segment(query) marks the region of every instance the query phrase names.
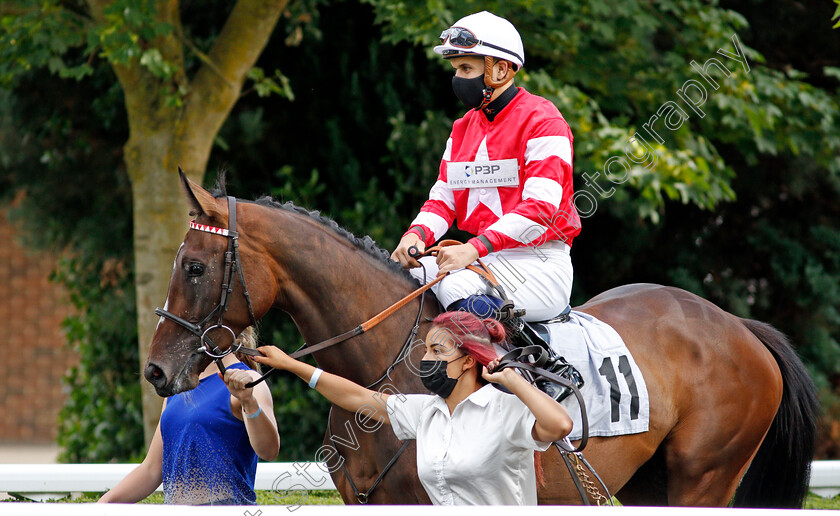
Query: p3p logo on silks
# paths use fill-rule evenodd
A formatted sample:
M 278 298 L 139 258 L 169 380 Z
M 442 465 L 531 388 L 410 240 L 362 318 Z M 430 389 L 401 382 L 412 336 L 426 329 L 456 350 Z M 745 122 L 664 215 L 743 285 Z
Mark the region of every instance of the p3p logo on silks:
M 514 187 L 519 185 L 519 168 L 517 158 L 500 160 L 468 162 L 447 162 L 447 184 L 454 189 L 463 189 L 477 187 Z

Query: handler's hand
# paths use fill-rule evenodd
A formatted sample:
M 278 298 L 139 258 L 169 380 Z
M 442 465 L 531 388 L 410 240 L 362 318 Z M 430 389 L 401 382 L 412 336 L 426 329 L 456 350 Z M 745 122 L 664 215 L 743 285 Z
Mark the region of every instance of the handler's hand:
M 411 246 L 416 246 L 420 253 L 424 252 L 425 248 L 425 243 L 414 233 L 410 233 L 403 236 L 397 247 L 391 255 L 391 259 L 400 263 L 405 268 L 411 268 L 420 267 L 421 264 L 414 258 L 409 255 L 408 251 Z
M 508 368 L 492 373 L 487 372 L 496 368 L 500 360 L 498 357 L 492 361 L 482 369 L 482 377 L 488 382 L 500 384 L 508 387 L 513 376 L 519 376 L 512 368 Z
M 275 369 L 283 370 L 287 370 L 294 365 L 298 361 L 289 356 L 282 350 L 275 346 L 268 345 L 258 347 L 257 350 L 263 353 L 264 356 L 256 356 L 252 357 L 255 362 L 266 365 Z
M 466 243 L 467 244 L 454 245 L 441 248 L 437 256 L 437 263 L 439 267 L 438 276 L 440 276 L 471 264 L 479 258 L 479 254 L 477 249 L 472 244 Z
M 230 392 L 232 396 L 238 399 L 242 402 L 246 402 L 253 398 L 253 388 L 246 388 L 245 385 L 253 380 L 249 372 L 241 369 L 233 369 L 227 368 L 223 377 L 222 378 Z

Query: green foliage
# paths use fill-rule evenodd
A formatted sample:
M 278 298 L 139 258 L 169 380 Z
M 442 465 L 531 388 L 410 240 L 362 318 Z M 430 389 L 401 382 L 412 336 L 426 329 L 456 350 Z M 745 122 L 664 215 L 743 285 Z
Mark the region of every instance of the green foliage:
M 840 27 L 840 0 L 834 0 L 834 1 L 837 5 L 836 11 L 832 17 L 832 20 L 838 20 L 833 26 L 832 28 L 836 29 L 836 28 Z
M 429 62 L 422 51 L 405 44 L 381 44 L 378 29 L 372 28 L 373 13 L 369 8 L 344 1 L 322 8 L 317 16 L 318 30 L 306 30 L 312 39 L 293 47 L 283 46 L 288 34 L 279 27 L 257 65 L 266 71 L 281 66 L 296 94 L 294 103 L 275 95 L 264 99 L 246 95 L 237 105 L 219 135 L 225 146 L 214 149 L 208 169 L 229 168 L 233 191 L 246 198 L 267 194 L 324 212 L 358 234 L 369 234 L 388 249 L 396 243 L 413 211 L 424 201 L 438 171 L 441 150 L 451 127 L 451 120 L 438 105 L 456 108 L 446 73 L 434 62 Z
M 135 460 L 143 457 L 138 453 L 144 444 L 138 377 L 139 360 L 136 344 L 136 318 L 132 276 L 129 271 L 119 270 L 123 264 L 117 261 L 97 264 L 75 259 L 62 261 L 56 279 L 72 292 L 73 305 L 80 315 L 69 317 L 64 325 L 68 340 L 81 361 L 67 373 L 66 382 L 70 389 L 70 399 L 61 411 L 58 442 L 62 449 L 60 460 L 67 462 L 102 462 Z M 114 284 L 103 287 L 102 282 L 106 280 L 105 274 L 110 274 Z
M 611 157 L 643 156 L 637 141 L 630 151 L 625 148 L 635 133 L 645 139 L 658 156 L 638 163 L 626 160 L 630 167 L 627 180 L 606 206 L 609 211 L 617 204 L 631 203 L 637 214 L 656 222 L 668 200 L 710 209 L 736 197 L 730 185 L 734 172 L 721 155 L 720 145 L 735 145 L 753 163 L 759 154 L 787 152 L 810 155 L 833 172 L 837 172 L 840 138 L 835 130 L 838 106 L 835 96 L 796 79 L 755 64 L 764 58 L 752 49 L 743 48 L 753 65 L 749 70 L 717 53 L 718 49 L 734 53 L 731 37 L 748 24 L 739 14 L 706 2 L 632 1 L 610 6 L 597 0 L 582 2 L 556 2 L 523 0 L 516 2 L 436 2 L 418 3 L 369 0 L 377 9 L 377 21 L 384 24 L 390 40 L 408 40 L 431 48 L 442 24 L 451 24 L 462 16 L 484 8 L 511 20 L 521 31 L 526 50 L 526 66 L 518 78 L 529 90 L 552 100 L 566 117 L 577 139 L 575 148 L 576 170 L 601 172 L 600 187 L 609 190 L 607 166 Z M 688 79 L 700 79 L 689 62 L 705 63 L 712 56 L 722 60 L 732 73 L 724 79 L 716 75 L 717 89 L 706 85 L 708 98 L 699 117 L 675 94 Z M 679 104 L 691 119 L 674 132 L 660 131 L 666 143 L 660 144 L 641 128 L 668 100 Z
M 149 70 L 153 76 L 163 79 L 171 79 L 177 66 L 165 61 L 159 49 L 147 47 L 158 37 L 170 34 L 173 30 L 173 26 L 157 19 L 156 1 L 152 0 L 117 0 L 103 8 L 104 23 L 92 26 L 88 36 L 89 45 L 88 50 L 92 52 L 101 47 L 101 54 L 113 64 L 130 65 L 139 59 L 140 65 Z
M 123 100 L 107 69 L 99 69 L 83 86 L 71 80 L 61 85 L 39 73 L 33 73 L 14 91 L 4 91 L 0 105 L 1 118 L 14 121 L 14 132 L 4 132 L 0 144 L 0 159 L 7 192 L 17 191 L 19 201 L 9 214 L 23 226 L 28 245 L 63 254 L 53 278 L 68 290 L 75 314 L 65 320 L 64 326 L 70 349 L 80 357 L 79 365 L 69 370 L 65 379 L 70 396 L 59 418 L 59 438 L 63 460 L 77 462 L 104 462 L 134 458 L 143 444 L 140 398 L 131 246 L 130 184 L 120 169 L 120 154 L 112 152 L 126 136 L 124 113 L 113 107 Z
M 187 89 L 176 80 L 182 72 L 179 56 L 166 56 L 159 47 L 162 37 L 171 35 L 174 29 L 171 24 L 159 19 L 155 0 L 116 0 L 103 8 L 100 19 L 94 22 L 94 15 L 80 3 L 57 0 L 13 0 L 8 3 L 16 10 L 13 14 L 0 17 L 0 85 L 11 86 L 17 78 L 34 70 L 45 68 L 59 77 L 80 80 L 94 73 L 95 61 L 101 57 L 112 65 L 125 66 L 137 64 L 157 81 L 167 105 L 178 106 Z
M 51 72 L 63 77 L 80 78 L 91 74 L 92 68 L 88 63 L 65 56 L 69 49 L 87 45 L 88 18 L 74 10 L 62 8 L 60 0 L 21 0 L 8 3 L 19 8 L 14 13 L 0 17 L 0 84 L 8 86 L 18 76 L 40 68 L 48 68 Z
M 461 0 L 330 2 L 323 0 L 293 1 L 215 144 L 208 169 L 229 168 L 229 192 L 249 199 L 265 193 L 325 212 L 356 233 L 367 233 L 390 250 L 429 193 L 451 124 L 463 111 L 451 93 L 449 65 L 430 51 L 441 30 L 469 12 L 486 9 L 510 19 L 522 32 L 527 56 L 516 83 L 556 103 L 575 134 L 576 189 L 591 191 L 599 204 L 572 248 L 576 275 L 572 301 L 579 303 L 599 292 L 624 283 L 646 281 L 676 285 L 698 293 L 737 315 L 769 321 L 790 335 L 820 386 L 827 419 L 840 416 L 840 247 L 840 212 L 840 123 L 838 42 L 827 25 L 831 13 L 799 17 L 797 25 L 779 22 L 790 17 L 744 2 L 732 10 L 704 0 L 675 1 Z M 181 65 L 154 42 L 176 30 L 157 19 L 147 0 L 119 0 L 109 12 L 107 27 L 93 27 L 85 11 L 72 2 L 20 0 L 20 6 L 43 6 L 20 17 L 0 17 L 0 83 L 8 87 L 0 97 L 0 178 L 7 190 L 27 190 L 20 217 L 44 245 L 73 251 L 57 277 L 72 287 L 84 317 L 67 325 L 86 363 L 69 377 L 76 387 L 62 434 L 81 460 L 138 455 L 144 450 L 122 435 L 118 451 L 98 442 L 96 435 L 116 434 L 123 413 L 136 422 L 136 359 L 129 343 L 134 336 L 128 198 L 117 151 L 127 137 L 121 95 L 100 56 L 114 63 L 138 61 L 175 103 L 180 97 L 179 74 L 193 72 L 221 29 L 230 2 L 183 3 L 181 36 L 192 48 Z M 299 380 L 281 375 L 271 380 L 282 441 L 281 460 L 309 459 L 322 441 L 327 404 Z M 271 314 L 261 325 L 262 340 L 290 349 L 302 342 L 284 314 Z M 106 341 L 121 356 L 120 369 L 135 375 L 93 382 L 98 371 L 115 369 L 94 358 Z M 701 117 L 677 93 L 689 79 L 703 83 L 707 96 Z M 688 117 L 673 130 L 651 119 L 671 101 Z M 716 89 L 691 67 L 715 57 L 731 72 L 710 68 Z M 115 262 L 123 274 L 97 291 L 94 279 Z M 822 455 L 840 455 L 840 433 L 825 438 Z M 748 59 L 747 67 L 717 51 L 735 53 L 733 34 Z M 620 185 L 621 166 L 603 170 L 614 158 L 623 158 L 631 170 Z M 123 398 L 103 400 L 97 382 Z M 653 138 L 644 124 L 656 126 L 661 142 Z M 119 226 L 102 232 L 102 219 Z M 70 86 L 82 76 L 87 90 Z M 96 189 L 120 195 L 89 196 Z M 83 186 L 71 180 L 85 170 Z M 98 433 L 86 421 L 104 425 Z
M 279 70 L 275 70 L 274 77 L 267 77 L 262 69 L 258 67 L 254 67 L 247 73 L 247 78 L 253 82 L 253 88 L 260 97 L 265 97 L 271 94 L 278 94 L 293 102 L 294 96 L 289 83 L 289 79 Z

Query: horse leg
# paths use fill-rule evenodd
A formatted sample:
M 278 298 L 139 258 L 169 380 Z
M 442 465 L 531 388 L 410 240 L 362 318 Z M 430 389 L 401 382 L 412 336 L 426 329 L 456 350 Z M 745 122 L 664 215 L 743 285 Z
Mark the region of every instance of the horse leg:
M 627 506 L 632 505 L 643 506 L 668 506 L 668 494 L 667 490 L 668 482 L 664 447 L 660 447 L 652 457 L 634 473 L 630 479 L 619 491 L 614 494 L 621 504 Z
M 722 345 L 732 353 L 728 357 L 719 352 L 716 367 L 716 377 L 721 384 L 710 383 L 705 389 L 699 382 L 684 409 L 680 411 L 679 421 L 666 440 L 666 460 L 668 472 L 668 499 L 670 505 L 691 506 L 728 506 L 740 481 L 772 423 L 781 401 L 782 381 L 779 369 L 773 357 L 756 338 L 741 325 L 723 326 L 716 340 L 710 340 L 707 349 Z M 702 360 L 698 362 L 698 371 L 711 371 L 710 361 Z M 699 374 L 694 380 L 709 382 L 710 378 Z M 683 344 L 689 349 L 696 346 L 697 340 Z M 751 357 L 748 363 L 735 357 Z M 730 384 L 729 388 L 721 388 L 722 381 Z
M 760 399 L 750 399 L 768 395 L 773 398 L 775 392 L 781 392 L 781 382 L 773 386 L 772 377 L 766 382 L 761 382 L 752 389 L 741 389 L 732 393 L 729 401 L 720 400 L 683 418 L 666 441 L 666 460 L 668 475 L 668 501 L 670 505 L 689 506 L 728 506 L 733 497 L 736 489 L 750 462 L 759 448 L 775 415 L 775 405 L 766 403 Z
M 700 430 L 689 429 L 678 433 L 668 444 L 666 458 L 668 475 L 667 492 L 669 505 L 686 506 L 724 507 L 728 505 L 751 459 L 761 442 L 761 436 L 754 437 L 748 442 L 730 442 L 722 447 L 710 448 L 711 442 L 701 438 L 706 430 L 703 426 L 699 426 Z M 699 425 L 696 421 L 689 425 Z

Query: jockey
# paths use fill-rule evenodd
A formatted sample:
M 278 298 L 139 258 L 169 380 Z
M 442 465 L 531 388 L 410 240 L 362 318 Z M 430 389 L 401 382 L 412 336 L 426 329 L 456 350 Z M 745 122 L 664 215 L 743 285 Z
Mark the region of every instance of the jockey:
M 437 275 L 452 273 L 432 288 L 446 311 L 465 309 L 481 317 L 496 316 L 502 301 L 477 273 L 463 268 L 481 258 L 499 281 L 517 309 L 525 309 L 524 321 L 544 321 L 559 315 L 568 304 L 574 274 L 569 253 L 573 238 L 580 232 L 580 219 L 573 203 L 572 156 L 573 135 L 562 115 L 551 102 L 515 86 L 514 77 L 524 64 L 524 50 L 520 35 L 509 21 L 485 11 L 464 17 L 441 34 L 441 43 L 433 49 L 449 61 L 456 72 L 452 80 L 454 93 L 470 110 L 454 124 L 442 158 L 439 175 L 426 202 L 391 256 L 421 281 L 431 282 Z M 421 251 L 441 238 L 457 218 L 459 228 L 476 235 L 466 243 L 443 248 L 436 257 L 413 258 L 408 251 L 414 245 Z

